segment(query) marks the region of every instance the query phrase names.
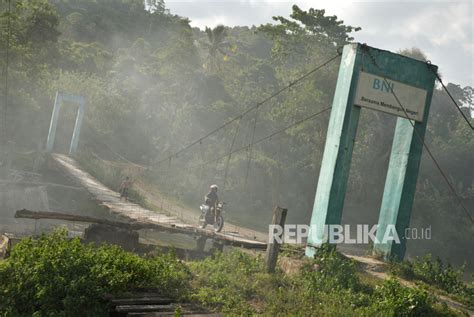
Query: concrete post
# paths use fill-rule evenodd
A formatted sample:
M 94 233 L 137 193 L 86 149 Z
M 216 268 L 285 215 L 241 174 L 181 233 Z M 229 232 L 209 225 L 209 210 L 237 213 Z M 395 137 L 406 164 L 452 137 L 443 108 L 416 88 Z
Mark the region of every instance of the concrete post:
M 85 110 L 85 102 L 83 98 L 81 98 L 79 102 L 80 104 L 77 115 L 75 125 L 71 142 L 70 146 L 69 155 L 74 155 L 77 150 L 82 124 L 83 119 Z
M 344 47 L 335 94 L 332 107 L 322 162 L 313 209 L 306 251 L 306 256 L 313 257 L 317 248 L 324 242 L 324 225 L 329 224 L 340 224 L 353 148 L 360 112 L 360 107 L 354 106 L 354 98 L 358 77 L 358 68 L 362 57 L 357 44 L 349 44 Z
M 423 147 L 423 142 L 426 129 L 434 85 L 435 79 L 435 74 L 423 63 L 419 62 L 419 78 L 425 87 L 427 93 L 423 121 L 419 122 L 412 121 L 415 129 L 407 118 L 398 118 L 397 121 L 384 191 L 378 222 L 378 227 L 376 236 L 377 240 L 374 244 L 374 253 L 378 255 L 383 255 L 385 259 L 394 258 L 402 261 L 405 255 L 406 247 L 405 230 L 409 227 L 417 180 Z M 391 238 L 383 242 L 384 237 L 388 231 L 389 226 L 394 226 L 401 243 L 396 243 Z M 393 93 L 397 94 L 395 88 Z M 428 67 L 437 67 L 431 65 Z M 402 105 L 406 107 L 409 105 Z
M 49 131 L 47 139 L 46 151 L 48 152 L 52 152 L 54 144 L 55 136 L 57 125 L 60 110 L 62 101 L 62 97 L 60 93 L 56 91 L 55 101 L 52 114 Z
M 79 103 L 79 107 L 78 112 L 76 118 L 74 129 L 71 141 L 69 151 L 69 155 L 74 154 L 77 150 L 85 109 L 85 99 L 81 96 L 69 95 L 69 94 L 57 92 L 56 94 L 54 106 L 50 124 L 50 127 L 47 140 L 46 151 L 48 152 L 52 152 L 54 146 L 55 136 L 59 115 L 60 110 L 63 101 L 67 101 L 72 102 Z
M 313 257 L 318 247 L 326 241 L 324 225 L 340 224 L 350 164 L 359 115 L 360 107 L 368 108 L 393 114 L 398 117 L 384 192 L 374 248 L 374 252 L 383 254 L 387 258 L 393 256 L 403 260 L 406 244 L 403 234 L 409 224 L 423 145 L 423 140 L 427 123 L 437 67 L 428 63 L 397 54 L 358 44 L 349 44 L 344 47 L 327 135 L 319 179 L 314 204 L 306 252 L 307 256 Z M 400 243 L 393 239 L 383 239 L 387 232 L 395 231 L 390 227 L 395 228 L 400 238 Z M 414 130 L 409 120 L 413 120 Z

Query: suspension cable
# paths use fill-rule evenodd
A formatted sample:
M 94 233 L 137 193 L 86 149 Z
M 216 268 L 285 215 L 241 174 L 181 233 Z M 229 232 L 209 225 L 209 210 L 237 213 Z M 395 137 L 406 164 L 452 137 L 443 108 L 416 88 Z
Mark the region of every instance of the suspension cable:
M 454 187 L 451 183 L 448 177 L 441 167 L 439 163 L 430 150 L 423 138 L 419 133 L 415 127 L 415 125 L 411 119 L 410 119 L 405 107 L 404 107 L 387 79 L 383 76 L 381 76 L 389 88 L 390 86 L 390 91 L 396 100 L 398 104 L 402 109 L 406 118 L 409 122 L 412 127 L 415 134 L 418 139 L 422 144 L 426 151 L 445 181 L 452 193 L 456 198 L 459 204 L 468 217 L 472 223 L 474 223 L 474 219 L 463 203 L 462 199 L 457 193 Z M 376 63 L 375 59 L 369 51 L 367 53 L 371 59 L 372 63 L 378 68 L 380 69 L 380 66 Z M 433 72 L 431 65 L 427 60 L 426 64 Z M 438 75 L 435 73 L 438 78 L 440 79 Z
M 322 68 L 326 66 L 341 56 L 342 54 L 338 51 L 336 55 L 327 60 L 300 77 L 281 88 L 271 95 L 265 98 L 259 102 L 252 106 L 248 108 L 240 114 L 234 117 L 226 122 L 220 126 L 216 128 L 194 141 L 184 147 L 176 152 L 157 162 L 156 164 L 160 164 L 164 162 L 168 161 L 182 153 L 195 145 L 200 143 L 222 129 L 226 127 L 237 120 L 241 119 L 245 115 L 259 107 L 280 94 L 284 91 L 292 87 L 296 84 L 304 80 Z
M 239 131 L 240 125 L 240 119 L 237 126 L 236 126 L 233 138 L 229 152 L 229 154 L 226 162 L 224 178 L 224 183 L 223 185 L 225 190 L 226 182 L 228 174 L 229 165 L 231 157 L 231 154 L 230 154 L 233 150 L 234 145 Z
M 250 168 L 252 157 L 252 145 L 255 140 L 255 134 L 257 125 L 258 117 L 258 106 L 255 111 L 255 115 L 252 133 L 251 141 L 248 148 L 248 159 L 247 163 L 246 174 L 244 184 L 245 187 L 247 184 L 248 178 L 250 170 Z
M 200 164 L 189 166 L 184 169 L 191 169 L 198 168 L 202 166 L 210 164 L 235 153 L 239 152 L 264 141 L 273 137 L 278 134 L 282 133 L 294 127 L 304 123 L 328 111 L 332 107 L 327 107 L 322 110 L 304 118 L 295 122 L 288 126 L 272 133 L 253 142 L 241 147 L 234 150 L 230 152 L 218 157 Z
M 462 208 L 473 224 L 474 220 L 472 216 L 464 205 L 461 198 L 457 193 L 454 187 L 449 180 L 446 174 L 442 169 L 439 163 L 430 150 L 427 145 L 423 137 L 419 133 L 415 127 L 415 125 L 412 120 L 409 119 L 409 116 L 405 108 L 400 101 L 398 97 L 393 90 L 393 88 L 389 88 L 392 94 L 403 111 L 407 119 L 410 123 L 414 130 L 415 134 L 419 140 L 423 145 L 426 151 L 432 160 L 448 186 Z M 384 76 L 383 78 L 388 87 L 391 87 L 387 79 Z
M 11 0 L 8 0 L 8 8 L 7 31 L 6 55 L 5 78 L 5 102 L 3 114 L 3 125 L 2 129 L 3 145 L 5 148 L 8 141 L 7 118 L 9 91 L 9 68 L 10 50 L 11 28 Z

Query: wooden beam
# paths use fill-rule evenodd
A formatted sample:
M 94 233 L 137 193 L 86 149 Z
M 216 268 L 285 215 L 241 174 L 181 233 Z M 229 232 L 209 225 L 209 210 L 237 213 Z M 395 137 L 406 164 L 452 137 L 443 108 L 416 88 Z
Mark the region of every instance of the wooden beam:
M 82 191 L 87 192 L 85 188 L 74 186 L 59 184 L 55 183 L 41 182 L 35 182 L 17 181 L 13 181 L 1 180 L 0 183 L 2 185 L 6 184 L 4 185 L 31 186 L 43 186 L 56 187 L 74 190 Z
M 168 298 L 158 297 L 152 297 L 142 296 L 144 297 L 129 298 L 117 299 L 113 299 L 109 302 L 112 306 L 125 305 L 153 305 L 151 304 L 158 305 L 168 305 L 170 304 L 174 301 Z
M 138 230 L 143 228 L 146 224 L 136 223 L 131 223 L 114 221 L 86 216 L 77 215 L 54 212 L 38 211 L 33 211 L 25 209 L 22 209 L 15 212 L 15 218 L 43 219 L 50 219 L 70 221 L 77 222 L 82 222 L 102 224 L 107 225 L 124 228 L 132 230 Z
M 126 313 L 137 312 L 173 312 L 176 310 L 176 306 L 172 305 L 119 305 L 115 307 L 115 311 L 118 312 Z
M 254 249 L 266 249 L 266 243 L 254 240 L 222 234 L 200 228 L 191 225 L 179 224 L 181 225 L 160 223 L 149 221 L 136 221 L 129 218 L 125 218 L 127 222 L 114 221 L 86 216 L 54 212 L 40 211 L 34 211 L 23 209 L 15 212 L 15 218 L 44 219 L 52 219 L 79 222 L 96 223 L 125 228 L 130 230 L 151 229 L 164 232 L 183 234 L 205 237 L 222 241 L 227 244 L 240 247 Z

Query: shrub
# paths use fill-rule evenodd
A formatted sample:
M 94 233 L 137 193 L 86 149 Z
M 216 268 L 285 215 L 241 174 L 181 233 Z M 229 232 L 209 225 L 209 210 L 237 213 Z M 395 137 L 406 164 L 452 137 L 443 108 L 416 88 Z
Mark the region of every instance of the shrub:
M 414 272 L 413 268 L 413 264 L 409 261 L 399 261 L 395 260 L 390 262 L 388 268 L 390 273 L 405 279 L 411 280 L 416 278 L 415 272 Z
M 348 259 L 326 245 L 318 251 L 316 258 L 308 262 L 297 275 L 287 276 L 278 271 L 273 274 L 265 273 L 262 260 L 236 250 L 227 254 L 220 253 L 203 261 L 189 263 L 194 276 L 192 298 L 212 309 L 232 315 L 252 315 L 258 313 L 267 316 L 426 316 L 456 316 L 454 312 L 447 308 L 435 311 L 432 299 L 425 290 L 405 288 L 395 280 L 380 282 L 373 287 L 362 283 L 357 276 L 355 262 Z
M 445 264 L 438 258 L 432 260 L 431 255 L 427 255 L 416 259 L 412 262 L 407 261 L 390 263 L 390 271 L 396 275 L 408 279 L 414 279 L 422 281 L 430 285 L 433 285 L 442 290 L 454 296 L 461 301 L 471 306 L 474 306 L 474 288 L 473 284 L 467 285 L 462 280 L 464 267 L 456 271 L 450 264 Z
M 309 291 L 331 291 L 347 289 L 351 289 L 356 290 L 361 287 L 359 280 L 356 274 L 356 266 L 354 261 L 345 257 L 329 245 L 324 245 L 319 248 L 316 256 L 313 261 L 305 265 L 301 272 L 300 277 L 304 282 L 306 284 Z
M 376 286 L 372 299 L 374 307 L 377 311 L 382 312 L 386 315 L 397 316 L 432 316 L 433 312 L 431 306 L 433 299 L 426 291 L 416 288 L 403 287 L 396 279 L 388 279 L 380 286 Z
M 167 255 L 146 259 L 127 252 L 116 246 L 104 246 L 97 248 L 91 245 L 84 245 L 77 239 L 68 240 L 64 229 L 48 235 L 43 235 L 37 239 L 25 238 L 13 248 L 10 258 L 0 266 L 0 300 L 2 304 L 0 312 L 8 316 L 29 316 L 33 315 L 64 316 L 91 316 L 104 314 L 106 308 L 103 298 L 105 294 L 116 295 L 134 289 L 149 288 L 158 289 L 163 295 L 178 298 L 184 294 L 189 274 L 185 266 L 172 255 Z
M 257 293 L 257 289 L 264 287 L 261 283 L 263 276 L 263 264 L 260 258 L 253 257 L 240 251 L 234 251 L 229 253 L 216 253 L 212 258 L 208 258 L 202 261 L 190 263 L 190 268 L 194 275 L 194 285 L 196 290 L 192 295 L 192 299 L 196 300 L 208 308 L 228 313 L 249 314 L 256 312 L 248 302 Z
M 466 291 L 466 286 L 462 280 L 464 268 L 457 270 L 453 269 L 451 265 L 443 263 L 440 258 L 437 258 L 433 261 L 430 254 L 421 258 L 416 259 L 413 263 L 413 269 L 414 273 L 417 278 L 430 284 L 433 284 L 446 291 L 453 294 L 459 294 Z

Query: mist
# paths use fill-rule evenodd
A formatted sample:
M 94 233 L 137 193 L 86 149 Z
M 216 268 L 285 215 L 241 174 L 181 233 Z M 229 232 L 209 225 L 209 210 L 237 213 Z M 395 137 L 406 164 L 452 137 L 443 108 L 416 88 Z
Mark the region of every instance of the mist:
M 289 209 L 287 223 L 309 224 L 325 142 L 330 110 L 286 130 L 291 125 L 331 106 L 337 79 L 339 60 L 335 61 L 271 99 L 267 98 L 335 55 L 337 47 L 352 41 L 358 26 L 341 25 L 343 32 L 313 31 L 301 28 L 293 29 L 281 19 L 271 24 L 256 26 L 222 26 L 206 29 L 192 28 L 187 17 L 172 15 L 161 0 L 146 4 L 140 0 L 113 1 L 35 0 L 30 1 L 12 0 L 9 23 L 7 3 L 1 2 L 1 114 L 1 231 L 25 235 L 48 229 L 53 222 L 44 222 L 40 229 L 33 223 L 13 219 L 14 212 L 19 209 L 52 210 L 105 217 L 110 217 L 79 189 L 67 188 L 76 186 L 49 165 L 45 148 L 56 91 L 86 97 L 86 110 L 76 158 L 86 171 L 115 191 L 125 175 L 132 179 L 132 199 L 150 209 L 157 208 L 157 196 L 190 211 L 186 216 L 190 222 L 197 222 L 200 205 L 211 184 L 219 184 L 219 198 L 226 202 L 226 218 L 230 223 L 264 233 L 268 230 L 273 208 L 278 205 Z M 430 253 L 458 266 L 466 262 L 468 271 L 474 270 L 472 241 L 474 227 L 440 175 L 435 165 L 425 153 L 422 159 L 410 226 L 416 228 L 432 227 L 432 239 L 408 242 L 407 258 L 411 258 Z M 396 117 L 363 108 L 357 134 L 343 214 L 343 224 L 377 223 L 388 164 Z M 474 143 L 471 131 L 440 86 L 434 92 L 426 137 L 426 142 L 443 168 L 468 211 L 474 211 Z M 61 110 L 53 152 L 67 154 L 77 112 L 77 104 L 65 102 Z M 447 82 L 448 88 L 468 116 L 472 110 L 473 88 Z M 355 249 L 345 246 L 349 252 L 367 253 L 370 246 Z M 233 119 L 232 123 L 213 133 L 209 133 Z M 284 131 L 257 143 L 261 139 L 283 129 Z M 238 117 L 242 113 L 258 104 L 256 109 Z M 408 53 L 416 53 L 407 42 Z

